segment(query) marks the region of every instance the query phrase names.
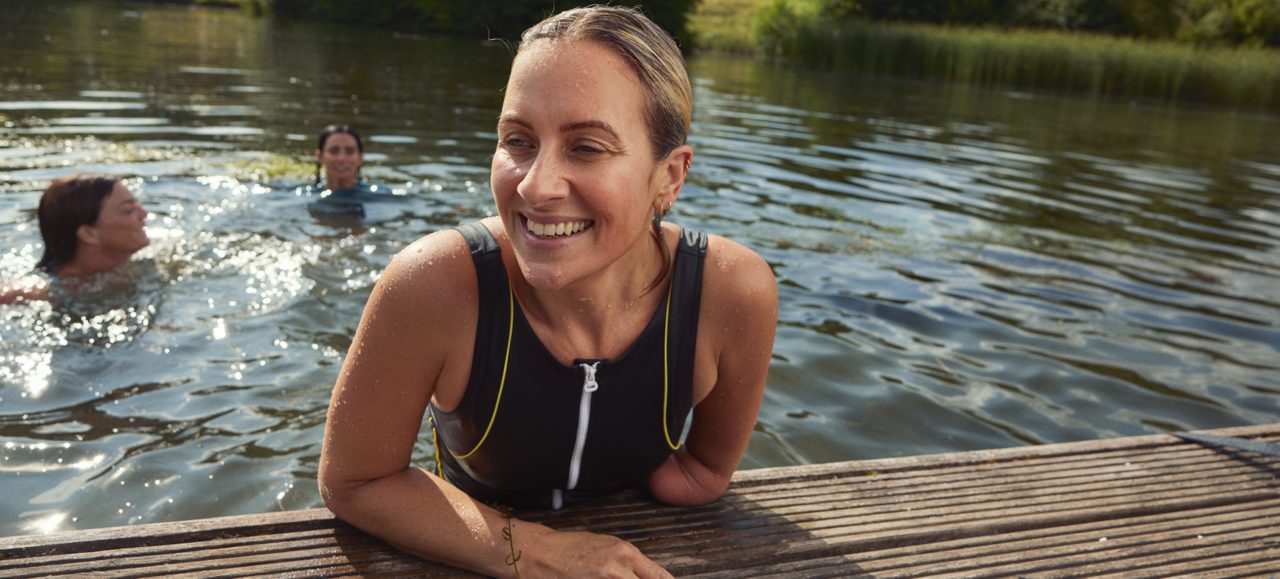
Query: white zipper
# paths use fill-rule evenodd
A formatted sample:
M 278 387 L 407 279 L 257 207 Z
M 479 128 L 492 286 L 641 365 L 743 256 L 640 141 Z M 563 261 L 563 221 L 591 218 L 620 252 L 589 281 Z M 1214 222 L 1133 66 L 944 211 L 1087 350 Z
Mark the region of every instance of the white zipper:
M 590 417 L 591 403 L 591 396 L 599 387 L 595 377 L 599 361 L 591 363 L 579 363 L 584 372 L 583 392 L 580 399 L 579 418 L 574 448 L 570 463 L 567 490 L 572 490 L 576 487 L 580 473 L 582 456 L 584 450 Z

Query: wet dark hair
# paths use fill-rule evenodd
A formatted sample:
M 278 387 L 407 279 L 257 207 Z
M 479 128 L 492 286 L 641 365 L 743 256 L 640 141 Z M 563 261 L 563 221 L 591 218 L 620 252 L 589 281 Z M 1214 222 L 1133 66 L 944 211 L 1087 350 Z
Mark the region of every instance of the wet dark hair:
M 350 126 L 345 124 L 332 124 L 325 127 L 318 135 L 316 151 L 323 151 L 326 143 L 330 136 L 340 133 L 349 135 L 354 138 L 359 152 L 363 153 L 363 145 L 362 140 L 357 131 Z M 317 187 L 323 184 L 321 177 L 321 164 L 317 158 L 316 166 L 315 181 L 313 186 Z M 357 179 L 359 179 L 359 169 L 357 169 Z
M 114 176 L 97 174 L 77 174 L 55 180 L 43 193 L 38 208 L 38 219 L 40 231 L 44 242 L 44 253 L 36 265 L 36 269 L 52 275 L 74 258 L 78 247 L 77 231 L 81 225 L 96 225 L 105 198 L 111 194 L 120 179 Z

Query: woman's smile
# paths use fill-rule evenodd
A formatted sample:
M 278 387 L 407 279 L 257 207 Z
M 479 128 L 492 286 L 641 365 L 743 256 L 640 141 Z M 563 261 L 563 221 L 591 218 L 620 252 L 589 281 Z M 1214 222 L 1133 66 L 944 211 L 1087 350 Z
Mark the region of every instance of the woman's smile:
M 549 239 L 551 238 L 572 236 L 584 231 L 592 226 L 592 222 L 584 220 L 551 222 L 543 223 L 530 219 L 526 216 L 522 216 L 526 226 L 527 231 L 536 237 Z

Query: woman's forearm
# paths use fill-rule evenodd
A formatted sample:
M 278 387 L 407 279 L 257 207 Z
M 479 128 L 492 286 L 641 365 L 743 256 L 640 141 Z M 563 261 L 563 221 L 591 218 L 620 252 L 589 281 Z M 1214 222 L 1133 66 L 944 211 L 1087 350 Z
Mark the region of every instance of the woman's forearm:
M 713 502 L 721 496 L 728 486 L 729 478 L 716 473 L 685 450 L 671 456 L 648 477 L 648 487 L 656 499 L 668 504 L 683 506 L 693 506 Z
M 321 490 L 326 505 L 341 519 L 389 543 L 399 549 L 423 558 L 464 568 L 491 576 L 516 576 L 521 546 L 541 534 L 554 532 L 544 526 L 513 519 L 473 499 L 451 485 L 420 469 L 409 468 L 389 476 L 357 484 L 325 484 Z

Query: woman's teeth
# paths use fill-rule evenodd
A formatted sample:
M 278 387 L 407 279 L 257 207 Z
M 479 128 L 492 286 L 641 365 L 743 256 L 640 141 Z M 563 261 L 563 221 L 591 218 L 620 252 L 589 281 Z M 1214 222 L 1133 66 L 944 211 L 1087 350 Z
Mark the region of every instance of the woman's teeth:
M 587 227 L 588 223 L 584 221 L 563 222 L 551 224 L 542 224 L 529 220 L 527 223 L 529 231 L 535 235 L 541 237 L 553 237 L 557 236 L 570 235 L 581 231 Z

